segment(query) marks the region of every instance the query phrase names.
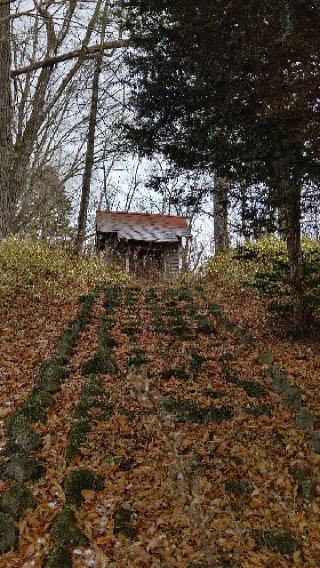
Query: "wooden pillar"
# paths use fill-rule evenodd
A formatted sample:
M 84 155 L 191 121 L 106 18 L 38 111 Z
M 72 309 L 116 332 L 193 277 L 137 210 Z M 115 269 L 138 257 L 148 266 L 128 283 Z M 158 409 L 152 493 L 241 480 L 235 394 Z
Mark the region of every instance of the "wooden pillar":
M 130 273 L 130 246 L 129 241 L 127 245 L 126 258 L 126 264 L 125 268 L 127 273 Z

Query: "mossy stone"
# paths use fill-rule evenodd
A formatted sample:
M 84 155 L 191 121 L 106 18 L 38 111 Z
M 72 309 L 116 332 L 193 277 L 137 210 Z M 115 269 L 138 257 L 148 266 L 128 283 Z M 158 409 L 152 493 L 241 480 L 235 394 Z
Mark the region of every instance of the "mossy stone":
M 263 405 L 259 405 L 250 407 L 245 407 L 245 411 L 247 414 L 258 418 L 258 417 L 267 416 L 271 417 L 274 406 L 270 404 L 261 404 Z
M 316 420 L 315 417 L 311 411 L 304 407 L 299 410 L 299 411 L 296 416 L 295 421 L 296 426 L 300 429 L 305 430 L 310 429 L 308 428 L 313 428 L 314 425 Z
M 29 509 L 33 509 L 36 505 L 36 501 L 32 493 L 24 484 L 19 482 L 14 485 L 4 492 L 0 497 L 0 511 L 8 515 L 9 517 L 18 518 L 23 514 L 25 510 Z
M 228 407 L 200 407 L 190 400 L 177 399 L 177 400 L 169 398 L 164 401 L 163 406 L 164 410 L 170 414 L 174 415 L 174 421 L 181 423 L 202 423 L 206 421 L 219 423 L 225 420 L 230 420 L 233 415 L 232 409 Z
M 234 373 L 227 368 L 225 366 L 224 371 L 224 376 L 226 383 L 241 387 L 242 386 L 242 382 L 240 378 Z
M 273 366 L 269 369 L 268 374 L 272 380 L 272 390 L 278 393 L 282 393 L 286 391 L 290 386 L 290 384 L 288 378 L 281 370 L 274 366 Z
M 253 337 L 247 333 L 240 330 L 238 333 L 240 342 L 244 345 L 254 348 L 256 347 L 256 343 Z
M 6 420 L 5 423 L 5 430 L 7 437 L 12 437 L 14 436 L 16 432 L 18 432 L 22 429 L 27 428 L 29 424 L 29 420 L 27 418 L 20 409 L 11 414 Z
M 314 452 L 318 454 L 320 454 L 320 431 L 315 431 L 311 441 L 311 446 Z
M 26 418 L 31 422 L 43 422 L 46 417 L 46 411 L 52 402 L 52 398 L 49 393 L 44 390 L 36 388 L 31 394 L 24 402 L 21 408 L 21 411 Z
M 312 478 L 310 471 L 305 469 L 295 466 L 289 470 L 293 478 L 297 483 L 297 495 L 304 500 L 308 501 L 314 497 L 316 493 L 316 482 Z
M 242 498 L 250 496 L 253 490 L 253 487 L 247 482 L 240 482 L 236 480 L 232 479 L 227 479 L 224 484 L 225 488 L 226 491 L 229 492 L 238 497 L 242 497 Z
M 83 503 L 84 499 L 81 493 L 84 490 L 89 490 L 100 491 L 103 487 L 102 479 L 95 474 L 88 468 L 79 468 L 74 470 L 67 474 L 63 482 L 63 488 L 65 495 L 67 503 L 75 506 L 79 506 Z
M 124 334 L 125 334 L 128 336 L 134 336 L 138 334 L 139 334 L 140 331 L 138 327 L 134 325 L 125 325 L 122 330 Z
M 219 320 L 227 331 L 230 332 L 234 332 L 237 326 L 234 322 L 230 321 L 226 316 L 221 316 L 220 315 Z M 241 341 L 241 338 L 240 339 Z
M 187 372 L 184 367 L 182 367 L 178 368 L 168 369 L 161 372 L 161 378 L 167 380 L 171 379 L 172 377 L 182 381 L 184 381 L 188 380 L 189 376 Z
M 125 536 L 129 539 L 132 539 L 136 537 L 137 533 L 136 529 L 131 526 L 131 523 L 133 515 L 132 511 L 127 508 L 119 506 L 115 511 L 114 516 L 114 534 L 121 534 Z
M 215 328 L 213 324 L 208 318 L 201 318 L 201 317 L 197 319 L 197 331 L 205 335 L 210 335 L 214 333 L 215 329 Z
M 77 447 L 82 444 L 91 428 L 89 419 L 82 418 L 77 420 L 73 423 L 69 433 L 69 437 L 70 445 Z
M 127 367 L 139 367 L 149 362 L 149 359 L 144 349 L 133 349 L 129 355 L 128 363 Z
M 135 461 L 131 458 L 126 457 L 122 456 L 116 456 L 113 458 L 113 462 L 118 465 L 118 466 L 119 471 L 130 471 L 135 465 Z
M 226 396 L 226 392 L 221 390 L 204 389 L 202 392 L 202 394 L 213 399 L 217 399 L 222 398 L 225 396 Z
M 195 349 L 191 349 L 190 352 L 190 368 L 193 373 L 196 374 L 200 373 L 204 364 L 206 361 L 206 357 L 205 357 Z
M 289 388 L 285 390 L 283 394 L 284 396 L 284 401 L 287 407 L 291 410 L 299 410 L 302 404 L 302 401 L 301 392 L 299 388 L 295 386 L 290 386 Z
M 38 381 L 43 383 L 52 381 L 52 380 L 56 381 L 61 382 L 67 377 L 67 372 L 65 368 L 65 363 L 69 356 L 69 354 L 64 351 L 61 346 L 60 348 L 61 354 L 57 352 L 50 358 L 45 361 L 42 365 L 39 372 L 38 377 Z M 59 347 L 56 348 L 59 349 Z
M 77 525 L 77 523 L 74 509 L 69 506 L 65 506 L 61 512 L 56 517 L 50 529 L 50 535 L 54 541 L 63 546 L 86 546 L 88 543 L 88 539 L 82 532 Z
M 233 417 L 233 411 L 231 407 L 225 406 L 214 408 L 216 407 L 210 407 L 207 409 L 205 409 L 205 420 L 210 422 L 219 423 L 220 423 L 226 420 L 231 420 Z
M 116 373 L 116 368 L 114 363 L 111 357 L 111 353 L 109 349 L 99 351 L 90 359 L 83 365 L 82 371 L 84 375 L 98 374 L 107 375 L 112 375 Z
M 259 530 L 253 531 L 253 537 L 255 541 L 258 548 L 266 547 L 272 551 L 286 556 L 292 556 L 295 552 L 301 548 L 301 544 L 297 540 L 292 534 L 286 531 L 275 528 L 265 530 Z
M 60 547 L 53 550 L 49 555 L 45 561 L 44 568 L 72 568 L 72 557 L 70 552 L 66 548 Z
M 99 338 L 102 349 L 112 349 L 116 347 L 117 346 L 117 342 L 109 333 L 105 332 L 103 332 Z
M 46 470 L 43 466 L 34 460 L 23 455 L 19 455 L 13 460 L 7 463 L 0 466 L 0 478 L 5 479 L 13 479 L 19 482 L 30 481 L 35 481 L 39 479 L 44 476 Z
M 11 520 L 4 514 L 0 512 L 0 554 L 4 554 L 16 548 L 18 543 L 18 530 Z
M 262 385 L 258 382 L 256 381 L 252 381 L 244 380 L 246 381 L 241 381 L 240 385 L 249 397 L 256 398 L 260 398 L 262 397 L 264 393 L 264 389 Z
M 268 351 L 267 351 L 260 353 L 257 359 L 257 362 L 262 365 L 266 365 L 269 366 L 273 365 L 274 361 L 274 357 L 272 353 Z
M 109 419 L 114 412 L 114 408 L 113 404 L 104 402 L 105 401 L 98 398 L 92 397 L 93 398 L 81 399 L 80 401 L 76 406 L 74 410 L 74 414 L 75 418 L 80 419 L 84 419 L 88 418 L 89 412 L 90 410 L 97 409 L 101 410 L 102 416 L 103 414 L 104 419 Z
M 61 383 L 60 381 L 53 378 L 52 378 L 47 381 L 43 381 L 40 383 L 41 387 L 42 390 L 51 395 L 57 394 L 57 393 L 61 391 Z
M 191 339 L 192 335 L 191 330 L 189 326 L 185 320 L 178 318 L 172 322 L 172 323 L 170 331 L 171 335 L 179 337 L 182 339 Z
M 104 389 L 103 389 L 100 381 L 93 376 L 90 376 L 83 387 L 81 395 L 81 398 L 90 397 L 96 397 L 103 396 L 105 393 Z
M 235 357 L 235 355 L 233 353 L 229 352 L 225 352 L 221 355 L 220 360 L 221 362 L 226 363 L 233 361 L 234 361 Z
M 9 437 L 7 442 L 6 449 L 7 453 L 13 453 L 28 454 L 33 451 L 39 449 L 42 445 L 42 441 L 38 433 L 27 424 L 24 428 L 20 429 L 15 429 Z

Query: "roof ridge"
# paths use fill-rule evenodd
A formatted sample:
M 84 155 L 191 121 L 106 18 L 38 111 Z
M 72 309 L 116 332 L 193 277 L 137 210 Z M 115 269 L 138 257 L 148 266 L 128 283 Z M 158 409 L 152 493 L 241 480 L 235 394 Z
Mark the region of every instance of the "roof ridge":
M 171 215 L 159 213 L 136 212 L 115 211 L 99 210 L 101 211 L 96 211 L 96 215 L 104 214 L 105 215 L 110 215 L 108 214 L 117 215 L 132 215 L 141 216 L 166 217 L 184 219 L 188 219 L 186 216 L 182 215 Z

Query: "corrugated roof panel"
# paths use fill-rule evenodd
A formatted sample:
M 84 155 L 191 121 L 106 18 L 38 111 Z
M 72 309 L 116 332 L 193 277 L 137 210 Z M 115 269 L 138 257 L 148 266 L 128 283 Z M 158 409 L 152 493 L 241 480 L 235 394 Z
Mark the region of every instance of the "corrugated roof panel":
M 190 237 L 191 234 L 187 224 L 187 218 L 180 216 L 172 216 L 156 214 L 138 213 L 131 213 L 99 211 L 96 216 L 96 225 L 98 233 L 117 233 L 120 239 L 156 242 L 174 242 L 181 237 Z

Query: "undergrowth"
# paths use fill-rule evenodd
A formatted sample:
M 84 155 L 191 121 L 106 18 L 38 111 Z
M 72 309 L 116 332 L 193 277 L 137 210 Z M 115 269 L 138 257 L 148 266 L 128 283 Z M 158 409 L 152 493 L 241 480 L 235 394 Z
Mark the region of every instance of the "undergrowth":
M 217 280 L 226 284 L 235 290 L 244 289 L 252 289 L 257 291 L 259 295 L 266 300 L 270 311 L 290 319 L 293 311 L 290 290 L 290 270 L 287 251 L 285 242 L 273 236 L 268 236 L 256 242 L 249 242 L 228 251 L 221 253 L 210 259 L 205 268 L 205 275 L 212 280 Z M 306 304 L 310 313 L 314 313 L 320 308 L 320 242 L 305 237 L 302 242 L 304 279 L 304 284 Z
M 122 282 L 126 282 L 130 279 L 126 274 L 112 267 L 104 261 L 94 256 L 89 258 L 82 256 L 75 256 L 68 251 L 52 247 L 40 242 L 27 239 L 23 240 L 8 239 L 0 242 L 0 299 L 21 294 L 28 294 L 40 300 L 45 297 L 58 298 L 73 298 L 89 292 L 100 282 L 110 280 Z

